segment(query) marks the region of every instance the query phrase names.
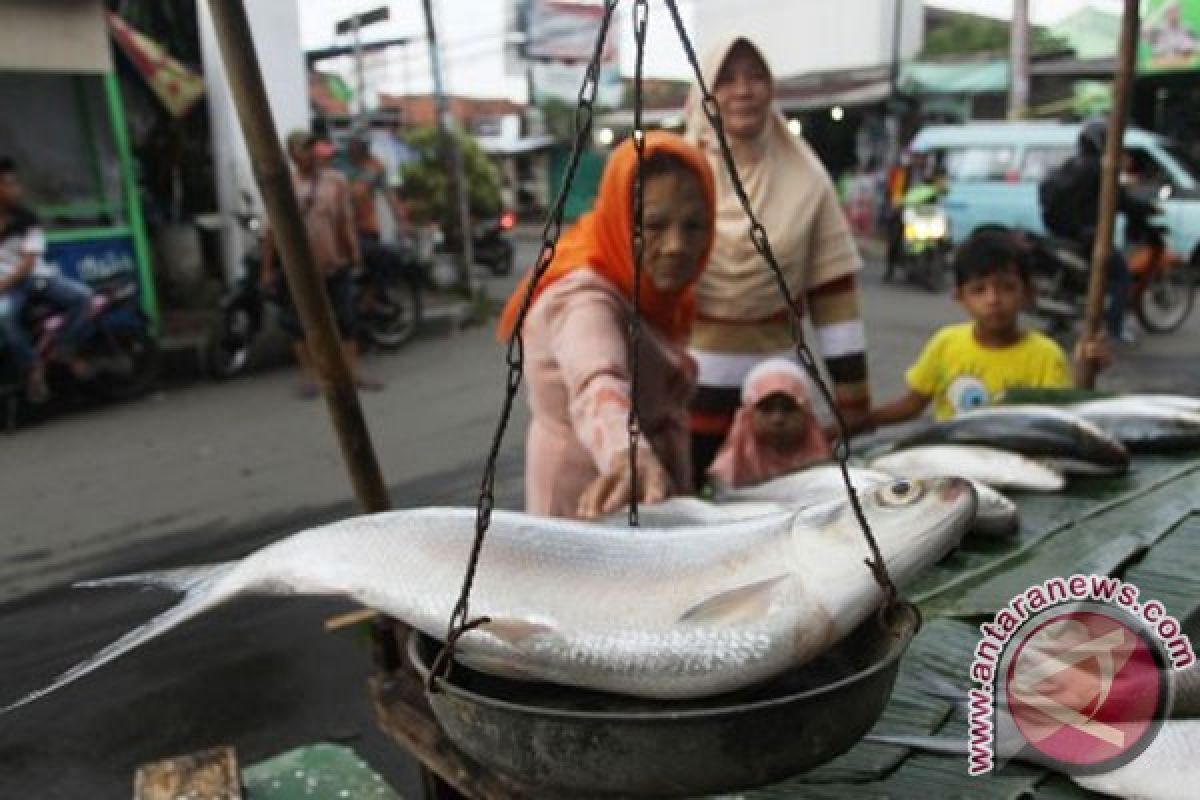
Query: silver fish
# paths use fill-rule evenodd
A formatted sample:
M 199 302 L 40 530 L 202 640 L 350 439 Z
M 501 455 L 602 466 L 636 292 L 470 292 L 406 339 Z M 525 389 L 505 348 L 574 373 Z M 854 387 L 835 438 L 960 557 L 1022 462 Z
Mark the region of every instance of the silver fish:
M 1020 513 L 1016 504 L 1004 495 L 986 483 L 967 476 L 958 476 L 967 478 L 972 484 L 977 496 L 977 512 L 971 528 L 972 533 L 995 538 L 1008 538 L 1014 536 L 1019 532 L 1020 522 Z M 948 472 L 911 472 L 894 474 L 894 478 L 926 478 L 952 474 Z
M 799 470 L 750 486 L 731 488 L 717 487 L 716 497 L 721 503 L 730 502 L 763 501 L 785 503 L 792 506 L 811 505 L 828 500 L 831 496 L 844 495 L 846 490 L 841 470 L 837 465 L 824 464 Z M 856 489 L 865 489 L 891 482 L 894 477 L 882 471 L 852 466 L 847 466 L 851 481 Z
M 462 636 L 457 651 L 465 664 L 497 674 L 653 698 L 684 698 L 717 694 L 760 682 L 813 659 L 853 629 L 882 602 L 883 594 L 862 561 L 869 551 L 853 514 L 845 503 L 828 506 L 821 513 L 787 512 L 719 525 L 652 531 L 653 535 L 631 535 L 627 529 L 499 511 L 493 517 L 474 585 L 471 611 L 492 621 Z M 476 510 L 429 508 L 362 516 L 297 533 L 232 563 L 98 580 L 91 586 L 158 585 L 187 593 L 181 602 L 6 709 L 13 709 L 75 680 L 153 638 L 230 599 L 248 593 L 344 595 L 436 637 L 444 637 L 474 537 Z M 893 580 L 901 587 L 957 544 L 975 511 L 975 494 L 964 480 L 949 478 L 924 481 L 900 481 L 866 492 L 862 504 Z
M 1090 422 L 1059 407 L 1030 404 L 982 408 L 936 423 L 903 437 L 894 444 L 897 449 L 929 444 L 960 444 L 996 447 L 1038 458 L 1069 474 L 1115 474 L 1125 471 L 1129 464 L 1129 452 L 1120 442 Z
M 833 465 L 821 465 L 797 471 L 751 486 L 720 490 L 716 495 L 725 501 L 716 507 L 722 509 L 738 506 L 737 513 L 758 511 L 756 503 L 771 502 L 793 508 L 803 508 L 844 496 L 846 491 L 840 469 Z M 970 531 L 985 536 L 1003 538 L 1015 535 L 1019 529 L 1019 510 L 1013 502 L 983 482 L 967 474 L 957 475 L 972 480 L 978 500 L 976 517 Z M 952 470 L 906 470 L 888 471 L 873 464 L 873 468 L 852 466 L 848 468 L 852 484 L 859 490 L 885 484 L 900 478 L 922 478 L 957 474 Z M 700 508 L 689 515 L 697 522 L 704 522 L 703 514 L 714 515 L 716 510 Z M 1034 464 L 1034 470 L 1041 470 L 1041 465 Z
M 1125 765 L 1104 773 L 1089 775 L 1069 775 L 1072 781 L 1085 789 L 1117 797 L 1145 800 L 1190 800 L 1196 797 L 1197 785 L 1200 781 L 1200 720 L 1167 720 L 1147 748 Z M 869 734 L 864 739 L 868 741 L 947 755 L 966 757 L 969 749 L 966 740 L 944 736 Z M 1021 758 L 1038 764 L 1035 758 Z
M 954 475 L 978 481 L 994 488 L 1021 489 L 1035 491 L 1061 491 L 1066 484 L 1062 473 L 1038 461 L 1017 453 L 986 446 L 942 444 L 918 446 L 892 451 L 871 460 L 870 465 L 874 468 L 895 475 Z
M 639 528 L 672 528 L 687 526 L 721 524 L 733 521 L 749 519 L 771 514 L 794 512 L 804 508 L 766 501 L 751 501 L 717 504 L 699 498 L 687 496 L 674 496 L 660 503 L 639 506 L 638 511 Z M 628 509 L 601 516 L 598 523 L 609 526 L 623 526 L 628 524 Z
M 1200 413 L 1200 397 L 1169 394 L 1142 393 L 1123 395 L 1118 399 L 1122 399 L 1158 407 L 1164 407 L 1196 413 Z
M 1068 406 L 1069 410 L 1087 420 L 1119 440 L 1132 452 L 1164 452 L 1200 448 L 1200 411 L 1191 411 L 1170 405 L 1156 403 L 1137 396 L 1126 396 L 1084 402 Z

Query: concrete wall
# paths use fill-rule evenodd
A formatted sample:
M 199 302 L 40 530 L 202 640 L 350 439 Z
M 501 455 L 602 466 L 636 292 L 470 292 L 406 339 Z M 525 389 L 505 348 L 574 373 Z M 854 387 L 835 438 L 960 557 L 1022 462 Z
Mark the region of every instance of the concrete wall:
M 891 62 L 893 46 L 893 26 L 897 5 L 895 0 L 711 0 L 697 5 L 693 20 L 702 53 L 731 34 L 742 34 L 756 43 L 769 60 L 772 71 L 777 77 L 885 64 Z M 920 50 L 923 38 L 923 10 L 921 0 L 902 0 L 900 59 L 910 58 Z
M 0 28 L 0 69 L 60 72 L 102 73 L 112 70 L 111 50 L 103 5 L 99 0 L 2 0 L 3 24 Z
M 222 246 L 227 277 L 240 274 L 241 253 L 247 245 L 230 214 L 243 208 L 242 191 L 252 194 L 255 208 L 261 208 L 257 187 L 220 54 L 207 0 L 197 0 L 199 24 L 213 140 L 214 176 L 222 225 Z M 308 128 L 310 123 L 306 73 L 300 36 L 298 3 L 294 0 L 244 0 L 276 130 L 282 138 L 292 128 Z

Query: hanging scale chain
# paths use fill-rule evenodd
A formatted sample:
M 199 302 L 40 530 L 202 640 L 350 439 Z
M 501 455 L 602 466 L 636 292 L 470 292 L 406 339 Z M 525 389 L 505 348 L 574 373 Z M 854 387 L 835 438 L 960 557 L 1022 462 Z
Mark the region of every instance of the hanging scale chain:
M 507 379 L 501 414 L 484 467 L 477 507 L 475 536 L 460 594 L 450 619 L 445 643 L 434 662 L 426 685 L 430 692 L 438 691 L 437 681 L 448 672 L 456 642 L 467 632 L 490 621 L 486 617 L 470 619 L 469 599 L 494 505 L 495 466 L 523 375 L 523 326 L 531 306 L 534 289 L 552 263 L 560 233 L 566 199 L 591 133 L 601 57 L 612 18 L 619 0 L 606 0 L 592 55 L 578 97 L 574 120 L 574 141 L 561 185 L 542 231 L 541 249 L 522 301 L 506 353 Z M 675 0 L 665 1 L 703 97 L 703 112 L 716 134 L 724 163 L 741 206 L 751 222 L 750 237 L 757 251 L 767 262 L 789 309 L 789 323 L 798 359 L 835 415 L 839 436 L 833 448 L 852 507 L 872 555 L 865 562 L 886 595 L 888 607 L 897 601 L 897 592 L 851 482 L 847 468 L 848 450 L 845 422 L 800 330 L 801 314 L 774 255 L 765 230 L 751 208 L 726 139 L 716 101 L 706 85 L 693 48 L 680 17 Z M 638 352 L 641 333 L 640 290 L 644 244 L 643 217 L 644 187 L 641 174 L 644 157 L 644 133 L 642 129 L 642 76 L 648 9 L 647 0 L 635 0 L 633 18 L 636 44 L 633 138 L 638 161 L 634 195 L 633 255 L 635 268 L 632 317 L 629 323 L 632 406 L 627 425 L 630 445 L 631 479 L 630 525 L 637 525 L 637 449 L 640 433 L 637 416 Z
M 494 493 L 496 464 L 523 375 L 523 325 L 531 307 L 534 290 L 553 260 L 561 230 L 565 204 L 582 154 L 591 136 L 595 100 L 599 79 L 599 68 L 608 31 L 619 0 L 606 0 L 592 55 L 578 95 L 574 118 L 574 139 L 562 182 L 543 228 L 541 247 L 534 271 L 528 283 L 506 351 L 507 377 L 502 409 L 485 464 L 477 507 L 475 536 L 460 593 L 450 618 L 445 644 L 432 665 L 426 687 L 431 692 L 438 691 L 437 682 L 449 669 L 456 643 L 463 634 L 490 621 L 485 617 L 470 619 L 469 599 L 484 541 L 495 505 Z
M 640 431 L 638 412 L 639 385 L 640 381 L 639 358 L 642 322 L 640 304 L 640 295 L 644 254 L 644 185 L 643 174 L 645 135 L 642 125 L 643 95 L 642 78 L 648 15 L 647 0 L 635 0 L 633 11 L 633 24 L 636 47 L 634 85 L 634 124 L 632 139 L 637 158 L 634 187 L 632 248 L 634 269 L 632 314 L 629 321 L 629 351 L 631 382 L 631 402 L 627 425 L 629 440 L 630 482 L 629 525 L 638 526 L 638 499 L 639 489 L 638 466 L 638 450 Z
M 702 111 L 716 134 L 725 167 L 741 206 L 751 224 L 750 237 L 757 251 L 768 264 L 788 308 L 790 329 L 798 360 L 818 388 L 828 407 L 833 411 L 839 434 L 833 448 L 854 513 L 868 545 L 871 555 L 865 562 L 885 594 L 888 608 L 896 602 L 898 594 L 850 479 L 847 464 L 849 454 L 845 421 L 832 394 L 818 370 L 816 361 L 801 331 L 801 312 L 771 248 L 765 228 L 757 219 L 740 178 L 724 131 L 717 101 L 706 85 L 699 63 L 678 11 L 676 0 L 663 0 L 669 11 L 702 95 Z

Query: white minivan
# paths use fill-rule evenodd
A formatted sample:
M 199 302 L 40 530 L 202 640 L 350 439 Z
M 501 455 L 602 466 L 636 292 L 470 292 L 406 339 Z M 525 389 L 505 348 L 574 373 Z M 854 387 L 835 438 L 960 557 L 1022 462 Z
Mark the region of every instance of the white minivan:
M 1038 182 L 1073 153 L 1081 125 L 1046 122 L 1002 122 L 924 127 L 909 145 L 913 151 L 935 155 L 945 167 L 949 188 L 942 202 L 947 214 L 953 241 L 961 241 L 980 226 L 997 224 L 1044 233 L 1038 198 Z M 1200 265 L 1200 169 L 1173 141 L 1141 129 L 1128 129 L 1123 144 L 1139 168 L 1140 178 L 1137 191 L 1153 198 L 1164 211 L 1163 221 L 1169 229 L 1169 247 L 1194 265 Z

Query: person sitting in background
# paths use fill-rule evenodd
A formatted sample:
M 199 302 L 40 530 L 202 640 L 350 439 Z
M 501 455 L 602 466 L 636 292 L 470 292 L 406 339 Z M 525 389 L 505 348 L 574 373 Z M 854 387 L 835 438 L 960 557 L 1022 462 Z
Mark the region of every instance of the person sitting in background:
M 759 483 L 830 457 L 831 447 L 811 408 L 807 379 L 799 365 L 789 359 L 775 358 L 759 364 L 748 374 L 741 391 L 742 404 L 736 413 L 732 428 L 708 472 L 710 478 L 728 489 Z
M 56 358 L 68 366 L 78 378 L 86 379 L 91 371 L 87 363 L 76 355 L 75 349 L 83 340 L 89 329 L 89 314 L 93 293 L 86 285 L 63 276 L 55 267 L 45 262 L 46 240 L 37 216 L 21 203 L 22 191 L 12 158 L 0 157 L 0 331 L 18 373 L 24 376 L 27 396 L 32 403 L 43 403 L 48 397 L 44 362 L 30 340 L 22 320 L 24 308 L 30 299 L 44 300 L 65 312 L 66 323 L 57 343 Z
M 1041 332 L 1021 329 L 1018 314 L 1031 298 L 1031 280 L 1026 263 L 1010 231 L 991 229 L 977 232 L 961 244 L 954 259 L 955 297 L 972 321 L 944 327 L 932 337 L 905 376 L 909 389 L 901 397 L 875 408 L 867 416 L 867 428 L 888 425 L 916 418 L 933 402 L 935 419 L 942 420 L 992 403 L 1003 391 L 1014 388 L 1067 388 L 1073 385 L 1072 370 L 1060 346 Z M 1074 350 L 1075 374 L 1089 363 L 1102 370 L 1111 360 L 1108 344 L 1102 334 L 1091 340 L 1080 339 Z
M 632 482 L 627 424 L 634 403 L 628 329 L 635 283 L 632 247 L 634 184 L 639 162 L 632 140 L 627 140 L 611 152 L 601 179 L 594 208 L 563 234 L 549 267 L 536 287 L 522 334 L 531 419 L 526 438 L 525 471 L 526 511 L 540 515 L 590 518 L 619 510 L 636 495 L 639 502 L 654 503 L 691 486 L 686 405 L 695 385 L 695 367 L 685 348 L 696 307 L 692 289 L 712 249 L 715 200 L 713 175 L 703 154 L 676 135 L 653 130 L 644 139 L 644 257 L 638 296 L 642 321 L 639 348 L 637 487 Z M 502 341 L 512 337 L 531 276 L 527 275 L 508 301 L 497 332 Z

